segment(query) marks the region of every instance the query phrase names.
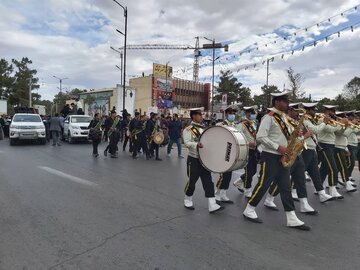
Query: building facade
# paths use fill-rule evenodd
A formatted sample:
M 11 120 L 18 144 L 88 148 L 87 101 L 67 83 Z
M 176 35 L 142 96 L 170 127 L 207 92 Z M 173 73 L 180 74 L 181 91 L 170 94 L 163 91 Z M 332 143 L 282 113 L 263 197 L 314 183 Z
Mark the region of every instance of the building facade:
M 202 84 L 197 82 L 175 78 L 165 78 L 161 76 L 155 76 L 151 75 L 147 76 L 130 79 L 130 88 L 136 89 L 135 107 L 139 112 L 144 113 L 156 108 L 161 112 L 179 112 L 196 107 L 203 107 L 207 111 L 210 107 L 211 83 Z

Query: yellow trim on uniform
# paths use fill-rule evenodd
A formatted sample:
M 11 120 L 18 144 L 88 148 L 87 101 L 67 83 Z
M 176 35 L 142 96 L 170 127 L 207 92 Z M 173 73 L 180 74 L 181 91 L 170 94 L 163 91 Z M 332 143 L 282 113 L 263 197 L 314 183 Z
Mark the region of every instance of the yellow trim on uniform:
M 254 191 L 251 197 L 248 202 L 250 204 L 254 199 L 261 188 L 262 187 L 265 175 L 266 167 L 266 163 L 264 160 L 264 162 L 261 169 L 261 176 L 260 181 L 258 187 L 255 192 Z
M 347 168 L 349 169 L 351 166 L 351 152 L 350 154 L 347 158 Z
M 222 173 L 220 173 L 220 177 L 216 185 L 216 186 L 219 190 L 219 186 L 220 187 L 222 183 L 224 178 L 224 174 Z
M 330 170 L 331 175 L 331 179 L 332 185 L 330 186 L 334 186 L 335 185 L 334 180 L 334 173 L 330 162 L 324 150 L 323 153 L 328 164 L 328 166 Z
M 274 189 L 271 193 L 272 196 L 275 196 L 275 194 L 278 188 L 278 185 L 276 185 Z
M 344 166 L 342 163 L 342 161 L 339 153 L 337 153 L 337 155 L 341 168 L 341 172 L 342 178 L 344 183 L 346 183 L 346 178 Z
M 188 166 L 188 180 L 184 190 L 185 194 L 186 193 L 189 187 L 191 174 L 191 168 L 190 170 L 191 167 L 189 163 Z

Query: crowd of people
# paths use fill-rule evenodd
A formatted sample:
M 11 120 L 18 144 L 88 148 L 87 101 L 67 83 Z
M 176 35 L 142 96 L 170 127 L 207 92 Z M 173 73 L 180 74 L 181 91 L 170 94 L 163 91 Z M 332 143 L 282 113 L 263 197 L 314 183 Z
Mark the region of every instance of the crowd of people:
M 182 131 L 186 124 L 186 121 L 183 117 L 176 114 L 164 116 L 166 115 L 152 112 L 149 116 L 140 114 L 139 112 L 135 112 L 133 116 L 128 113 L 126 109 L 122 111 L 122 115 L 118 115 L 114 108 L 108 117 L 95 114 L 94 118 L 89 125 L 89 138 L 93 144 L 93 157 L 99 157 L 98 146 L 102 140 L 109 143 L 104 152 L 105 157 L 109 154 L 111 158 L 118 158 L 119 144 L 123 144 L 120 148 L 124 151 L 128 150 L 133 159 L 137 159 L 142 152 L 147 160 L 154 158 L 158 161 L 162 160 L 159 154 L 160 147 L 167 147 L 167 155 L 170 156 L 173 144 L 177 144 L 177 153 L 179 158 L 183 158 L 182 152 L 181 137 Z M 162 141 L 156 140 L 159 135 Z

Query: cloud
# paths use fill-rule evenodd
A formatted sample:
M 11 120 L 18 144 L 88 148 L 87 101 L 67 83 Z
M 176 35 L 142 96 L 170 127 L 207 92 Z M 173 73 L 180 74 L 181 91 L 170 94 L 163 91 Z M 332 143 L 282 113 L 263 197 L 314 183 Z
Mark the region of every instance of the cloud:
M 241 81 L 252 89 L 253 94 L 258 94 L 266 79 L 266 66 L 260 65 L 253 69 L 237 72 L 238 67 L 244 64 L 262 61 L 265 57 L 312 39 L 331 30 L 329 23 L 310 30 L 297 39 L 285 40 L 275 46 L 269 46 L 258 51 L 240 56 L 238 52 L 246 48 L 254 48 L 319 21 L 358 4 L 354 0 L 340 1 L 330 0 L 312 1 L 278 0 L 261 0 L 244 1 L 228 0 L 211 2 L 203 0 L 194 1 L 190 0 L 151 0 L 127 1 L 121 2 L 128 7 L 128 44 L 147 44 L 151 43 L 170 44 L 188 44 L 194 46 L 196 36 L 214 38 L 220 42 L 230 43 L 230 53 L 223 53 L 220 49 L 215 52 L 222 57 L 217 62 L 215 73 L 219 74 L 221 70 L 232 69 Z M 5 0 L 0 2 L 0 33 L 3 38 L 0 41 L 0 55 L 9 60 L 26 56 L 33 60 L 33 68 L 38 69 L 38 76 L 44 84 L 39 91 L 44 98 L 51 99 L 57 91 L 58 81 L 51 76 L 68 77 L 64 82 L 66 88 L 95 88 L 109 87 L 119 83 L 120 73 L 114 66 L 119 64 L 119 55 L 110 50 L 110 46 L 123 47 L 124 37 L 115 32 L 116 27 L 122 31 L 124 27 L 123 10 L 112 1 L 96 0 L 45 0 L 33 1 L 17 0 Z M 270 83 L 282 87 L 286 82 L 285 69 L 291 66 L 305 77 L 304 88 L 307 92 L 318 96 L 335 96 L 350 79 L 358 74 L 360 60 L 358 54 L 359 32 L 341 34 L 340 38 L 326 44 L 318 44 L 316 47 L 270 63 Z M 127 65 L 127 74 L 132 77 L 143 73 L 152 73 L 152 62 L 165 63 L 169 61 L 175 70 L 187 70 L 182 75 L 190 80 L 192 76 L 193 50 L 164 50 L 160 51 L 128 50 Z M 210 82 L 212 71 L 209 51 L 204 51 L 200 62 L 203 66 L 200 71 L 201 80 Z M 331 24 L 339 26 L 359 18 L 359 13 L 354 13 L 350 16 L 334 18 Z M 209 42 L 200 38 L 201 45 Z

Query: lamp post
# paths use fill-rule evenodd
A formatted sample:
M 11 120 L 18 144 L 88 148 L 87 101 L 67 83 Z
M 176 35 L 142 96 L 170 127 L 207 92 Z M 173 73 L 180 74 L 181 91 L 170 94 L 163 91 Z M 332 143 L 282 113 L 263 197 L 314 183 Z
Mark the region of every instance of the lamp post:
M 116 52 L 119 53 L 120 57 L 120 67 L 117 65 L 114 66 L 120 70 L 121 77 L 120 78 L 120 84 L 123 85 L 123 73 L 122 75 L 123 69 L 123 53 L 120 51 L 116 49 L 111 46 L 110 47 L 111 49 Z
M 120 6 L 124 10 L 125 24 L 125 28 L 124 33 L 116 29 L 116 31 L 124 36 L 124 57 L 123 76 L 123 111 L 125 108 L 125 101 L 126 85 L 125 87 L 126 81 L 126 58 L 127 52 L 126 48 L 127 44 L 127 17 L 128 19 L 127 12 L 127 7 L 125 7 L 117 1 L 115 0 L 113 0 L 114 2 Z
M 212 42 L 211 44 L 203 44 L 203 49 L 212 49 L 212 54 L 213 52 L 212 59 L 212 85 L 211 100 L 212 98 L 211 105 L 211 118 L 213 118 L 214 108 L 214 92 L 215 88 L 214 83 L 214 77 L 215 69 L 214 71 L 215 65 L 215 61 L 219 58 L 215 58 L 215 49 L 218 48 L 224 48 L 227 53 L 229 47 L 228 45 L 224 45 L 224 46 L 220 43 L 215 43 L 215 39 L 210 39 L 206 37 L 203 38 L 205 39 Z
M 32 88 L 32 78 L 28 78 L 29 82 L 29 108 L 33 107 L 32 106 L 32 92 L 31 94 Z
M 53 77 L 59 80 L 60 87 L 59 88 L 60 93 L 62 93 L 62 81 L 66 79 L 70 79 L 68 78 L 60 78 L 54 75 L 53 76 Z M 56 113 L 58 110 L 58 101 L 56 104 Z

